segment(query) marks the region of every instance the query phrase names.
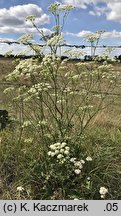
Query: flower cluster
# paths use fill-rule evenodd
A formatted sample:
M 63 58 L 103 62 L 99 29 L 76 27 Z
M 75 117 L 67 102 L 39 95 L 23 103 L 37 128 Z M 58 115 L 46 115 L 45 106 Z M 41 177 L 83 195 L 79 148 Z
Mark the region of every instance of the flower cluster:
M 21 192 L 25 190 L 22 186 L 18 186 L 17 189 L 17 191 Z
M 70 149 L 65 142 L 60 143 L 59 141 L 58 143 L 57 143 L 50 145 L 50 147 L 51 151 L 48 152 L 48 156 L 53 157 L 54 157 L 60 161 L 61 159 L 61 162 L 65 162 L 67 158 L 69 158 Z
M 100 193 L 102 199 L 104 199 L 107 193 L 108 193 L 108 189 L 104 187 L 100 187 L 99 193 Z
M 70 49 L 68 50 L 67 50 L 63 53 L 69 56 L 71 58 L 81 58 L 79 57 L 84 55 L 85 54 L 81 51 L 79 51 Z
M 41 120 L 43 121 L 38 121 L 37 126 L 38 127 L 43 126 L 41 125 L 46 126 L 48 124 L 47 120 Z
M 22 128 L 24 128 L 30 126 L 31 126 L 32 123 L 28 120 L 29 121 L 25 121 L 22 126 Z
M 42 69 L 42 66 L 41 65 L 37 63 L 37 60 L 29 59 L 24 59 L 26 60 L 21 60 L 19 64 L 18 64 L 13 72 L 7 76 L 7 80 L 12 81 L 10 80 L 15 80 L 22 77 L 23 79 L 23 77 L 26 78 L 30 78 L 32 74 L 33 75 L 40 74 Z
M 96 34 L 91 34 L 86 37 L 86 42 L 91 42 L 91 43 L 96 41 L 98 39 L 98 35 Z
M 4 94 L 10 93 L 14 91 L 16 89 L 13 87 L 9 87 L 4 90 Z
M 87 35 L 86 40 L 86 42 L 91 42 L 91 43 L 96 41 L 100 39 L 101 35 L 106 31 L 100 30 L 102 31 L 97 31 L 94 33 Z
M 54 14 L 55 14 L 57 10 L 60 5 L 60 3 L 56 2 L 58 3 L 52 4 L 48 7 L 48 11 L 49 11 Z
M 92 161 L 92 159 L 89 155 L 86 159 L 86 161 Z
M 79 110 L 86 110 L 93 109 L 93 106 L 91 105 L 85 105 L 87 106 L 79 107 Z
M 85 164 L 85 161 L 83 160 L 79 160 L 79 161 L 75 159 L 77 158 L 72 158 L 71 157 L 70 162 L 72 162 L 74 166 L 74 171 L 78 176 L 80 174 L 84 164 Z
M 56 35 L 54 36 L 47 41 L 47 46 L 58 46 L 62 44 L 63 42 L 64 44 L 64 39 L 62 35 Z
M 45 55 L 42 61 L 42 64 L 45 66 L 51 65 L 57 63 L 61 61 L 61 59 L 55 55 L 53 53 L 52 55 L 48 54 L 46 55 Z
M 30 94 L 34 96 L 35 95 L 37 95 L 38 96 L 40 92 L 46 91 L 52 88 L 51 87 L 48 83 L 40 83 L 33 85 L 28 91 L 29 96 Z
M 21 43 L 25 43 L 29 42 L 33 39 L 33 35 L 32 34 L 29 34 L 25 35 L 19 38 L 18 41 Z
M 57 2 L 58 3 L 52 4 L 48 7 L 48 9 L 49 11 L 54 14 L 58 11 L 69 11 L 73 9 L 74 7 L 71 5 L 64 5 Z
M 33 139 L 32 138 L 28 138 L 24 140 L 24 143 L 32 143 L 33 141 Z
M 37 17 L 30 15 L 32 16 L 27 16 L 26 19 L 26 21 L 29 21 L 34 22 L 36 18 Z

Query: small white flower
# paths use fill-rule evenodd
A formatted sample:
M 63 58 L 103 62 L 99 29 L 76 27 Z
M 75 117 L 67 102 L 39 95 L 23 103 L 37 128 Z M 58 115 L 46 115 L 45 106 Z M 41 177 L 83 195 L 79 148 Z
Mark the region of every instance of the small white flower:
M 86 161 L 92 161 L 92 159 L 89 155 L 86 159 Z
M 59 152 L 59 150 L 55 150 L 55 154 L 58 154 Z
M 65 148 L 68 152 L 70 149 L 67 145 Z
M 105 197 L 105 195 L 101 195 L 101 198 L 104 199 Z
M 50 145 L 50 149 L 54 148 L 53 147 L 53 145 Z
M 67 160 L 64 158 L 62 160 L 61 159 L 59 163 L 61 164 L 65 164 L 63 163 Z
M 59 143 L 55 143 L 56 149 L 60 149 L 61 147 L 61 143 L 57 142 Z
M 81 163 L 84 164 L 85 164 L 85 161 L 84 160 L 80 160 Z
M 64 149 L 60 149 L 60 153 L 64 153 Z
M 78 176 L 81 172 L 81 170 L 79 169 L 75 169 L 74 171 Z
M 78 167 L 80 169 L 84 168 L 83 167 L 82 163 L 80 161 L 76 161 L 74 164 L 74 166 Z
M 66 143 L 64 142 L 62 142 L 61 146 L 62 148 L 66 146 Z
M 71 157 L 70 162 L 73 162 L 74 163 L 76 159 L 77 158 L 72 158 Z
M 74 200 L 78 200 L 80 199 L 74 198 Z
M 87 177 L 87 181 L 90 181 L 90 177 Z
M 63 158 L 63 156 L 64 155 L 60 154 L 56 157 L 59 159 Z
M 22 186 L 18 186 L 17 189 L 17 191 L 21 192 L 25 190 L 24 189 Z
M 100 192 L 101 198 L 103 198 L 104 200 L 106 193 L 108 193 L 108 189 L 104 187 L 100 187 L 99 194 Z
M 70 154 L 69 153 L 69 151 L 65 150 L 64 153 L 66 155 Z
M 58 142 L 54 144 L 56 145 L 54 146 L 60 146 L 62 144 Z
M 22 128 L 23 128 L 27 127 L 31 125 L 31 123 L 28 119 L 28 121 L 25 121 L 22 126 Z
M 55 152 L 51 152 L 51 155 L 49 156 L 54 157 L 55 156 Z
M 57 149 L 56 148 L 55 145 L 50 145 L 50 149 L 53 150 Z
M 52 153 L 50 150 L 47 154 L 49 155 L 47 156 L 51 156 L 51 152 Z
M 32 143 L 33 139 L 31 138 L 27 138 L 29 139 L 25 139 L 24 142 L 25 143 Z

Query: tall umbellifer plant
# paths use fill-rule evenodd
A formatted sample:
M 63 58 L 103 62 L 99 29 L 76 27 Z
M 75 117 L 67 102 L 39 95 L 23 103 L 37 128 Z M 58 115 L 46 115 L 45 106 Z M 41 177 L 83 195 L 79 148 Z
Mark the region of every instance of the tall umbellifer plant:
M 54 135 L 53 139 L 56 139 L 55 134 L 56 132 L 58 135 L 58 129 L 62 136 L 62 126 L 63 106 L 61 102 L 61 109 L 59 100 L 60 101 L 63 97 L 61 86 L 62 78 L 60 73 L 61 59 L 57 54 L 61 44 L 65 41 L 64 40 L 62 33 L 66 19 L 70 11 L 74 8 L 71 6 L 62 6 L 58 3 L 49 6 L 49 11 L 54 15 L 55 21 L 55 25 L 52 30 L 52 35 L 45 35 L 43 31 L 36 25 L 36 17 L 32 16 L 27 16 L 26 20 L 31 22 L 41 37 L 40 39 L 44 42 L 43 48 L 40 46 L 30 43 L 34 36 L 30 34 L 25 35 L 18 39 L 20 43 L 26 44 L 29 48 L 29 50 L 33 50 L 37 57 L 36 59 L 33 58 L 25 60 L 21 60 L 12 73 L 6 78 L 11 81 L 13 81 L 18 85 L 9 88 L 5 90 L 5 94 L 8 92 L 12 94 L 14 102 L 22 106 L 22 111 L 23 121 L 28 118 L 28 125 L 33 127 L 37 133 L 41 136 L 42 140 L 46 136 Z M 44 50 L 49 48 L 48 54 L 43 54 Z M 48 124 L 47 121 L 51 123 L 52 124 Z M 26 123 L 22 125 L 25 127 Z
M 105 31 L 103 30 L 99 30 L 101 31 L 97 31 L 94 33 L 90 34 L 86 37 L 85 41 L 90 43 L 91 47 L 91 55 L 93 58 L 96 54 L 96 49 L 99 43 L 100 39 L 102 35 Z
M 12 96 L 14 96 L 13 100 L 18 104 L 21 102 L 22 106 L 23 117 L 22 128 L 29 127 L 33 130 L 34 129 L 36 134 L 41 138 L 44 143 L 47 143 L 48 139 L 52 139 L 54 141 L 60 140 L 61 141 L 71 139 L 72 136 L 77 142 L 84 130 L 89 124 L 92 118 L 98 113 L 102 106 L 108 91 L 111 91 L 116 85 L 117 76 L 112 69 L 112 67 L 106 63 L 101 65 L 94 63 L 96 62 L 87 63 L 79 62 L 81 63 L 74 64 L 68 61 L 62 61 L 60 56 L 58 54 L 58 50 L 64 41 L 62 33 L 67 16 L 72 9 L 72 6 L 62 6 L 57 3 L 49 6 L 49 11 L 54 15 L 55 21 L 55 25 L 53 28 L 53 33 L 50 35 L 46 35 L 36 26 L 35 21 L 36 18 L 32 16 L 27 17 L 27 20 L 29 20 L 41 35 L 41 38 L 44 42 L 44 47 L 42 48 L 31 43 L 32 35 L 26 35 L 19 39 L 22 43 L 25 43 L 37 54 L 38 58 L 34 58 L 21 60 L 12 73 L 8 75 L 7 79 L 18 85 L 13 85 L 13 87 L 5 90 L 5 92 L 11 91 Z M 99 41 L 99 39 L 102 32 L 96 32 L 96 36 L 92 38 L 96 40 L 96 45 Z M 43 54 L 43 49 L 47 48 L 48 46 L 50 50 L 47 54 Z M 107 84 L 104 90 L 104 80 Z M 105 90 L 106 94 L 102 94 Z M 96 38 L 98 33 L 98 39 Z
M 78 63 L 73 63 L 70 59 L 61 61 L 61 56 L 59 56 L 58 51 L 64 42 L 62 31 L 67 17 L 72 8 L 71 6 L 62 6 L 58 3 L 50 6 L 49 10 L 54 16 L 55 20 L 55 24 L 51 35 L 46 35 L 36 26 L 35 17 L 29 16 L 27 20 L 31 21 L 33 25 L 40 34 L 44 47 L 42 48 L 31 43 L 32 35 L 26 35 L 19 40 L 33 50 L 36 54 L 36 58 L 25 59 L 20 61 L 13 72 L 6 77 L 13 85 L 12 87 L 5 89 L 5 93 L 9 93 L 9 95 L 21 110 L 21 120 L 20 125 L 21 131 L 19 139 L 19 144 L 21 141 L 22 133 L 30 138 L 33 137 L 35 142 L 40 143 L 41 155 L 43 151 L 45 158 L 34 162 L 32 168 L 33 172 L 30 176 L 38 176 L 37 181 L 31 181 L 39 184 L 39 191 L 44 192 L 43 198 L 50 198 L 50 186 L 52 190 L 51 194 L 60 190 L 62 194 L 61 199 L 72 198 L 74 193 L 81 193 L 77 190 L 79 187 L 82 194 L 81 198 L 85 198 L 85 189 L 90 193 L 92 185 L 88 177 L 94 173 L 95 167 L 92 167 L 94 163 L 88 164 L 93 159 L 87 155 L 86 149 L 82 148 L 82 135 L 92 120 L 104 106 L 104 102 L 108 93 L 114 89 L 117 83 L 117 74 L 113 71 L 112 66 L 105 61 L 100 64 L 94 61 L 88 63 L 81 61 Z M 85 161 L 83 159 L 86 155 L 87 164 L 82 175 L 81 174 L 81 170 L 84 166 Z M 71 51 L 72 52 L 68 52 L 68 56 L 78 54 Z M 45 54 L 45 49 L 49 50 L 47 54 Z M 41 167 L 44 162 L 44 169 Z

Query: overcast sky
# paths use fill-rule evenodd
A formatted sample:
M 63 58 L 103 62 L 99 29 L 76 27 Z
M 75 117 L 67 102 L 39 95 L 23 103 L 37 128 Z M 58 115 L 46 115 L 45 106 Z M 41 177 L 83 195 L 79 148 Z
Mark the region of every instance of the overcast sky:
M 76 7 L 71 13 L 68 18 L 65 26 L 64 33 L 67 43 L 74 44 L 84 44 L 84 37 L 88 34 L 95 31 L 100 30 L 104 30 L 106 31 L 101 42 L 103 45 L 110 44 L 117 45 L 121 45 L 121 0 L 59 0 L 57 1 L 63 4 L 70 4 Z M 49 5 L 55 2 L 54 0 L 0 0 L 0 39 L 13 39 L 15 40 L 25 33 L 33 33 L 37 36 L 34 38 L 38 41 L 39 37 L 36 33 L 36 30 L 29 24 L 31 23 L 24 21 L 28 15 L 35 15 L 37 18 L 37 25 L 42 28 L 44 32 L 48 34 L 50 32 L 53 25 L 53 18 L 47 9 Z

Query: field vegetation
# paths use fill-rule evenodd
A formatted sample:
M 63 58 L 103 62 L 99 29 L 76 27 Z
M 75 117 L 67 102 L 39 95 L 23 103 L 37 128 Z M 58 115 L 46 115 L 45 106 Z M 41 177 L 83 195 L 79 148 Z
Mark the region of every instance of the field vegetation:
M 73 7 L 67 6 L 62 7 L 58 4 L 54 4 L 49 7 L 49 11 L 55 16 L 55 24 L 52 37 L 46 36 L 41 31 L 40 33 L 46 47 L 50 49 L 49 54 L 43 55 L 43 49 L 34 45 L 30 45 L 31 35 L 24 36 L 18 40 L 22 43 L 28 43 L 28 47 L 34 50 L 38 56 L 38 58 L 23 59 L 15 62 L 9 58 L 4 59 L 0 59 L 0 99 L 1 109 L 8 110 L 10 118 L 9 124 L 5 130 L 0 131 L 0 199 L 49 199 L 53 200 L 64 199 L 74 200 L 79 199 L 121 199 L 121 123 L 121 71 L 120 64 L 112 59 L 110 55 L 103 55 L 103 61 L 94 60 L 89 62 L 79 60 L 75 62 L 68 59 L 62 60 L 58 53 L 60 46 L 64 41 L 62 34 L 65 20 Z M 88 41 L 95 44 L 95 51 L 103 31 L 99 31 L 88 37 Z M 81 52 L 77 53 L 68 50 L 68 56 L 79 57 Z M 35 23 L 35 17 L 30 16 L 26 19 L 31 21 L 38 32 L 39 31 Z

